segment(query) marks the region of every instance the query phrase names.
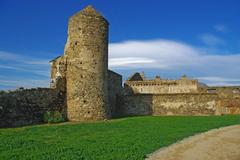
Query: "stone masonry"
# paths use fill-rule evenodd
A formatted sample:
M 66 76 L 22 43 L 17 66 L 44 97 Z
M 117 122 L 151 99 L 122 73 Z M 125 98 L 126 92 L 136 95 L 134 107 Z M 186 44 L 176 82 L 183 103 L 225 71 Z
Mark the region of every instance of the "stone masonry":
M 92 7 L 89 6 L 72 16 L 69 21 L 68 32 L 68 37 L 63 56 L 60 56 L 51 61 L 52 68 L 51 77 L 51 87 L 62 93 L 66 94 L 67 116 L 69 121 L 102 120 L 117 116 L 132 115 L 147 115 L 151 114 L 156 115 L 201 115 L 239 113 L 239 99 L 221 96 L 223 92 L 215 93 L 213 89 L 201 84 L 195 79 L 189 79 L 184 75 L 178 80 L 169 80 L 161 79 L 159 75 L 154 79 L 146 79 L 143 73 L 133 73 L 124 84 L 124 88 L 122 88 L 122 76 L 112 71 L 108 70 L 108 23 L 106 19 Z M 228 103 L 232 105 L 225 105 Z
M 8 92 L 0 92 L 0 127 L 12 127 L 30 124 L 43 123 L 43 115 L 48 111 L 56 111 L 60 112 L 70 121 L 79 121 L 100 120 L 109 119 L 113 117 L 133 115 L 211 115 L 234 114 L 240 114 L 240 87 L 236 86 L 230 87 L 208 87 L 207 85 L 200 83 L 195 79 L 189 79 L 185 76 L 177 80 L 161 79 L 159 75 L 154 79 L 147 79 L 143 73 L 135 73 L 124 82 L 124 89 L 122 86 L 122 75 L 108 69 L 108 28 L 109 24 L 106 19 L 91 6 L 88 6 L 74 15 L 69 19 L 68 36 L 64 51 L 64 55 L 58 57 L 50 61 L 51 67 L 51 79 L 50 88 L 24 89 Z
M 90 6 L 89 6 L 78 13 L 72 16 L 69 21 L 68 36 L 67 42 L 65 46 L 64 56 L 67 62 L 67 70 L 66 74 L 67 86 L 67 113 L 69 121 L 96 120 L 101 120 L 106 119 L 110 116 L 109 113 L 107 76 L 108 68 L 108 22 L 95 10 Z
M 189 79 L 185 76 L 178 80 L 171 80 L 161 79 L 159 75 L 154 79 L 146 79 L 143 73 L 135 73 L 130 76 L 124 84 L 124 93 L 123 104 L 120 109 L 122 115 L 211 115 L 234 114 L 240 114 L 240 87 L 236 86 L 230 87 L 209 87 L 206 85 L 198 82 L 198 80 Z
M 64 95 L 60 93 L 55 90 L 48 88 L 35 88 L 33 89 L 20 89 L 13 91 L 4 91 L 0 92 L 0 127 L 14 127 L 26 125 L 43 123 L 44 121 L 44 114 L 48 111 L 58 111 L 61 113 L 65 113 L 66 108 L 64 104 Z
M 52 65 L 51 78 L 51 87 L 66 93 L 67 113 L 68 120 L 73 121 L 98 120 L 108 119 L 115 115 L 116 111 L 117 102 L 120 98 L 122 90 L 122 76 L 112 71 L 108 70 L 108 21 L 90 5 L 74 15 L 69 19 L 68 34 L 67 42 L 65 46 L 64 55 L 56 58 L 49 63 Z

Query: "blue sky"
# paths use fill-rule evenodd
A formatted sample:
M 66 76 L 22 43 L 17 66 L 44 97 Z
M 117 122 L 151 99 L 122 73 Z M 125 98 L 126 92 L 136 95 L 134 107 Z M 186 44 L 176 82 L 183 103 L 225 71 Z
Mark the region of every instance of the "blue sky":
M 211 85 L 240 85 L 240 76 L 239 72 L 240 68 L 240 23 L 239 19 L 240 15 L 240 0 L 234 0 L 135 0 L 123 0 L 119 1 L 101 0 L 43 0 L 39 1 L 35 0 L 0 0 L 0 89 L 13 89 L 19 87 L 47 87 L 49 84 L 49 74 L 50 68 L 48 61 L 61 54 L 62 56 L 67 36 L 67 25 L 69 17 L 89 4 L 93 5 L 110 22 L 109 51 L 109 67 L 115 71 L 123 74 L 125 80 L 127 76 L 133 72 L 138 71 L 144 71 L 148 78 L 159 75 L 163 78 L 176 79 L 185 74 L 192 78 L 197 78 L 201 81 Z

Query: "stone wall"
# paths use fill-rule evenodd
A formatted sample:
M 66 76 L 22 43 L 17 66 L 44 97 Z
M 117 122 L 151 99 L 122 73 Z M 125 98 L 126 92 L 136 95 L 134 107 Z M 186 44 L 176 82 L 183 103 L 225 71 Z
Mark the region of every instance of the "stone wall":
M 125 96 L 124 99 L 124 104 L 121 109 L 123 115 L 214 115 L 216 110 L 216 107 L 218 103 L 218 98 L 217 94 L 210 94 L 206 93 L 198 94 L 193 93 L 189 94 L 141 94 Z
M 215 92 L 217 95 L 218 93 L 219 98 L 217 112 L 217 114 L 240 114 L 240 87 L 238 86 L 226 86 L 224 87 L 208 87 L 207 90 L 209 92 Z
M 64 98 L 62 93 L 58 93 L 54 90 L 46 88 L 38 88 L 36 89 L 24 89 L 12 91 L 4 92 L 5 91 L 0 92 L 0 127 L 13 127 L 34 124 L 42 123 L 43 121 L 43 115 L 48 111 L 60 111 L 61 113 L 65 113 Z
M 149 94 L 140 94 L 136 95 L 132 95 L 124 96 L 123 105 L 121 107 L 120 112 L 122 116 L 129 116 L 138 115 L 152 115 L 153 113 L 153 109 L 152 111 L 153 105 L 153 95 Z
M 240 114 L 240 98 L 233 97 L 231 98 L 221 98 L 219 101 L 218 110 L 218 114 Z
M 153 114 L 156 115 L 214 115 L 216 110 L 217 102 L 218 98 L 217 94 L 211 94 L 203 93 L 201 94 L 172 94 L 158 95 L 154 95 L 153 100 Z
M 121 75 L 114 72 L 110 70 L 108 70 L 108 92 L 110 111 L 111 113 L 109 114 L 113 116 L 111 117 L 115 117 L 119 115 L 118 113 L 119 111 L 118 109 L 120 108 L 122 100 L 122 93 L 123 89 L 122 84 L 122 77 Z

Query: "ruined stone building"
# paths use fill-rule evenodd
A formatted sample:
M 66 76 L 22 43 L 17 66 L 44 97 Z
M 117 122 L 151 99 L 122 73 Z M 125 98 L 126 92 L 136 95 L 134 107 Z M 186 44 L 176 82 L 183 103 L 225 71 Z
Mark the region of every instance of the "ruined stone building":
M 232 87 L 209 87 L 195 79 L 188 79 L 185 75 L 180 78 L 182 79 L 175 80 L 171 80 L 161 79 L 159 75 L 154 79 L 146 79 L 143 73 L 133 73 L 124 83 L 124 102 L 121 108 L 122 115 L 211 115 L 234 114 L 240 114 L 240 87 L 236 86 Z
M 52 68 L 51 75 L 51 88 L 55 89 L 62 94 L 66 95 L 65 103 L 67 116 L 70 121 L 95 120 L 99 120 L 108 119 L 115 116 L 132 115 L 197 115 L 225 114 L 234 113 L 240 113 L 240 107 L 238 102 L 240 97 L 238 87 L 232 88 L 227 87 L 224 91 L 222 89 L 211 88 L 200 84 L 197 80 L 189 79 L 185 76 L 178 80 L 167 80 L 161 79 L 159 75 L 154 79 L 146 79 L 143 73 L 135 73 L 124 82 L 124 88 L 122 88 L 122 76 L 108 69 L 108 21 L 92 7 L 88 6 L 81 11 L 72 16 L 69 20 L 68 33 L 68 37 L 63 56 L 60 56 L 51 61 Z M 226 108 L 228 101 L 233 102 L 230 107 Z M 230 96 L 225 97 L 225 93 Z M 231 96 L 234 95 L 235 99 Z
M 90 5 L 79 12 L 70 17 L 68 28 L 68 36 L 63 55 L 56 58 L 50 61 L 51 67 L 51 83 L 50 88 L 22 89 L 8 92 L 0 92 L 0 127 L 7 127 L 24 125 L 42 123 L 46 112 L 52 111 L 62 113 L 67 120 L 72 121 L 102 120 L 120 116 L 139 115 L 211 115 L 234 114 L 240 114 L 240 87 L 236 86 L 230 87 L 209 87 L 198 82 L 198 80 L 190 79 L 184 76 L 177 80 L 171 80 L 161 79 L 159 75 L 152 79 L 146 78 L 143 73 L 135 73 L 128 78 L 124 83 L 124 88 L 122 85 L 122 75 L 108 69 L 108 30 L 109 24 L 107 20 Z
M 197 93 L 198 91 L 198 80 L 194 80 L 188 79 L 184 74 L 181 79 L 177 80 L 165 80 L 160 78 L 160 76 L 156 76 L 156 78 L 154 79 L 145 79 L 144 73 L 140 74 L 141 73 L 136 73 L 131 76 L 128 79 L 124 84 L 125 92 L 129 93 L 128 94 L 132 93 L 137 94 L 158 94 L 163 93 L 161 94 L 174 93 Z

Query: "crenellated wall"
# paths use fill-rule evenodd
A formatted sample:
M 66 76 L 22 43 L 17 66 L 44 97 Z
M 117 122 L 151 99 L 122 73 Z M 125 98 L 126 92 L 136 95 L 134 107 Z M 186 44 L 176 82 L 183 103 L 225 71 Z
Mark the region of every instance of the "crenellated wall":
M 144 94 L 157 94 L 184 93 L 197 93 L 198 91 L 198 81 L 196 80 L 183 79 L 177 80 L 164 80 L 156 78 L 157 79 L 150 80 L 146 80 L 130 81 L 126 81 L 124 84 L 125 92 L 128 94 L 139 94 L 137 93 Z

